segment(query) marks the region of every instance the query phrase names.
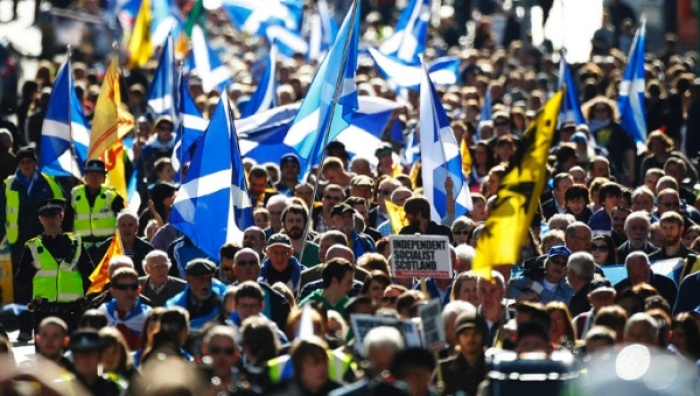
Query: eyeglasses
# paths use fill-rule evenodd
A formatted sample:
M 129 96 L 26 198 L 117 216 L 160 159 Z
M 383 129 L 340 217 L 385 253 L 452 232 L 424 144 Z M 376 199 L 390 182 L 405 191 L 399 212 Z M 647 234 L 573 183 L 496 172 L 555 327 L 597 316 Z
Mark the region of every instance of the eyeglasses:
M 323 197 L 325 198 L 324 199 L 335 202 L 339 202 L 343 199 L 340 197 L 333 196 L 327 195 Z
M 118 290 L 125 291 L 130 290 L 134 291 L 138 290 L 140 284 L 136 283 L 132 283 L 134 284 L 114 284 L 112 287 Z
M 397 301 L 398 297 L 382 297 L 381 300 L 382 303 L 388 303 L 395 304 Z
M 609 247 L 606 245 L 595 245 L 595 244 L 591 246 L 591 251 L 596 251 L 605 252 L 609 250 Z
M 235 351 L 236 350 L 232 347 L 228 347 L 211 346 L 209 349 L 211 355 L 217 355 L 222 354 L 230 356 L 234 355 Z
M 393 190 L 384 189 L 380 189 L 376 192 L 381 195 L 389 195 L 393 193 Z
M 253 260 L 242 260 L 238 262 L 235 264 L 238 266 L 250 266 L 259 265 L 257 261 Z

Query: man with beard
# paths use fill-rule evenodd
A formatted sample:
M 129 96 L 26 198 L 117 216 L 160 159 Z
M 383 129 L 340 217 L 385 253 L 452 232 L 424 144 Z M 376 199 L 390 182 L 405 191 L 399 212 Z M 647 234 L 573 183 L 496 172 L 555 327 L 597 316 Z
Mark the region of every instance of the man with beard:
M 617 250 L 617 257 L 619 262 L 624 262 L 627 256 L 634 251 L 643 251 L 649 255 L 656 250 L 656 247 L 648 241 L 649 237 L 650 224 L 650 216 L 648 212 L 642 210 L 633 212 L 626 218 L 624 228 L 627 239 Z
M 306 229 L 308 220 L 308 211 L 301 205 L 297 204 L 293 204 L 285 208 L 281 216 L 282 228 L 282 232 L 286 234 L 291 240 L 294 251 L 294 256 L 304 265 L 308 267 L 312 266 L 318 263 L 318 259 L 319 245 L 306 239 L 306 246 L 304 246 L 304 230 Z M 301 255 L 303 249 L 303 258 Z
M 255 226 L 251 226 L 245 229 L 243 239 L 243 247 L 250 248 L 254 250 L 259 256 L 262 261 L 264 255 L 264 251 L 266 243 L 266 237 L 264 231 L 259 227 Z
M 438 224 L 431 220 L 431 208 L 430 203 L 425 197 L 419 196 L 414 196 L 405 201 L 404 208 L 409 224 L 401 229 L 399 234 L 406 235 L 413 235 L 417 233 L 428 235 L 443 235 L 448 237 L 451 243 L 455 243 L 454 242 L 450 228 Z
M 697 253 L 687 248 L 682 241 L 682 236 L 684 232 L 684 221 L 682 216 L 676 212 L 671 211 L 663 213 L 659 221 L 664 244 L 656 251 L 649 255 L 650 262 L 673 258 L 681 258 L 686 260 L 686 265 L 681 275 L 681 279 L 692 272 L 691 270 L 697 258 Z
M 631 212 L 629 208 L 619 206 L 612 210 L 611 217 L 611 238 L 616 248 L 620 247 L 623 243 L 627 241 L 627 237 L 624 230 L 625 221 Z
M 361 233 L 357 233 L 355 230 L 355 221 L 354 217 L 356 214 L 355 210 L 349 205 L 344 203 L 341 203 L 333 208 L 331 212 L 332 220 L 334 224 L 334 228 L 341 232 L 347 237 L 348 243 L 348 247 L 353 250 L 356 259 L 366 253 L 375 251 L 374 242 L 367 234 Z
M 189 314 L 191 332 L 197 332 L 201 331 L 206 323 L 218 317 L 221 308 L 221 299 L 213 290 L 212 285 L 214 273 L 216 272 L 216 264 L 206 259 L 194 259 L 187 263 L 185 270 L 188 284 L 184 291 L 176 295 L 167 301 L 165 305 L 168 308 L 178 306 L 187 310 Z

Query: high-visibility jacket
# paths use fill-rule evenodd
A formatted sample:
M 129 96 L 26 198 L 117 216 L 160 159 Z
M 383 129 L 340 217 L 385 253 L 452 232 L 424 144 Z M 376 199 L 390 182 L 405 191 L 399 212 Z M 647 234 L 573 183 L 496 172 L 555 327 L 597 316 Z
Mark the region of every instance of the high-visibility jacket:
M 113 189 L 108 187 L 102 186 L 95 199 L 91 208 L 86 193 L 86 186 L 82 185 L 74 188 L 71 193 L 71 204 L 74 210 L 75 214 L 73 227 L 75 232 L 83 237 L 94 237 L 106 239 L 114 234 L 116 223 L 116 217 L 112 209 L 112 204 L 118 193 Z
M 348 372 L 356 368 L 351 356 L 340 350 L 327 350 L 327 354 L 329 359 L 329 378 L 340 383 L 345 383 L 345 377 Z M 294 372 L 292 365 L 290 354 L 285 354 L 272 359 L 267 362 L 269 380 L 274 384 L 277 384 L 286 381 L 293 380 Z
M 5 182 L 6 212 L 6 223 L 5 223 L 7 239 L 8 243 L 13 244 L 18 241 L 19 235 L 19 223 L 18 225 L 20 206 L 20 195 L 19 191 L 13 189 L 12 186 L 15 180 L 16 176 L 12 175 L 7 178 Z M 43 177 L 49 186 L 53 194 L 54 198 L 63 198 L 63 191 L 53 178 L 41 172 L 39 177 Z
M 33 279 L 33 297 L 46 299 L 50 302 L 73 302 L 84 296 L 83 280 L 80 272 L 77 267 L 78 261 L 80 257 L 82 249 L 81 236 L 70 233 L 66 233 L 73 246 L 73 256 L 65 259 L 58 263 L 41 241 L 41 237 L 37 237 L 26 242 L 32 255 L 33 264 L 37 271 Z

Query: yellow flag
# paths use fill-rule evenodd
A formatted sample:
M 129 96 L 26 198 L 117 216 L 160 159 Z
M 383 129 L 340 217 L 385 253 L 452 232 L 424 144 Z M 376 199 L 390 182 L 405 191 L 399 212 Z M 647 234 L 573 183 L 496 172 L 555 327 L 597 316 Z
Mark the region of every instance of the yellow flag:
M 406 219 L 406 215 L 403 206 L 399 206 L 394 204 L 390 201 L 386 200 L 385 203 L 391 226 L 394 234 L 398 234 L 401 229 L 408 224 L 408 220 Z
M 113 239 L 104 256 L 100 262 L 93 271 L 89 278 L 92 283 L 86 294 L 99 293 L 103 290 L 105 285 L 109 279 L 109 262 L 112 257 L 124 255 L 124 251 L 119 232 L 115 232 Z
M 126 173 L 125 169 L 124 148 L 121 140 L 116 143 L 104 154 L 103 158 L 107 171 L 106 184 L 114 188 L 122 198 L 126 199 L 128 195 L 127 192 Z
M 483 230 L 478 240 L 473 268 L 477 275 L 490 279 L 491 270 L 497 265 L 511 265 L 519 260 L 522 245 L 538 205 L 538 199 L 542 192 L 546 176 L 546 163 L 552 142 L 563 94 L 563 89 L 549 100 L 530 125 L 524 134 L 519 157 L 514 160 L 502 180 L 493 209 L 489 213 Z
M 175 43 L 175 54 L 176 58 L 180 60 L 184 60 L 187 56 L 189 52 L 189 40 L 185 32 L 183 30 Z
M 106 72 L 100 92 L 95 106 L 93 123 L 88 154 L 88 159 L 98 158 L 102 157 L 106 151 L 116 144 L 122 138 L 132 131 L 135 125 L 133 116 L 127 111 L 121 103 L 121 97 L 119 73 L 117 68 L 118 62 L 115 55 L 109 67 Z
M 468 144 L 467 139 L 463 138 L 460 145 L 460 150 L 462 158 L 462 171 L 465 176 L 469 176 L 471 172 L 472 168 L 472 159 Z
M 153 44 L 151 40 L 150 30 L 153 18 L 151 7 L 150 0 L 142 0 L 137 17 L 135 21 L 131 36 L 128 44 L 129 56 L 128 66 L 131 69 L 143 66 L 148 62 L 154 51 Z

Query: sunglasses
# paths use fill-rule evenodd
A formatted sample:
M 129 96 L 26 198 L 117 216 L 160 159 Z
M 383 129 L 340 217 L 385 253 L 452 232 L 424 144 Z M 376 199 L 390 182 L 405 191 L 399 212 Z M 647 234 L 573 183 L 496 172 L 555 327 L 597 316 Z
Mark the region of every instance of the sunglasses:
M 257 262 L 253 260 L 248 260 L 246 261 L 242 260 L 236 263 L 237 266 L 249 266 L 258 265 L 258 262 Z
M 453 231 L 453 234 L 456 235 L 467 235 L 469 234 L 469 230 L 466 229 L 464 230 Z
M 138 290 L 140 284 L 136 283 L 132 283 L 134 284 L 114 284 L 112 287 L 118 290 L 125 291 L 130 290 L 134 291 Z
M 606 245 L 595 245 L 595 244 L 591 246 L 591 251 L 597 251 L 604 252 L 608 251 L 609 247 Z
M 232 347 L 225 347 L 211 346 L 209 349 L 211 355 L 219 355 L 221 354 L 231 356 L 235 353 L 235 349 Z

